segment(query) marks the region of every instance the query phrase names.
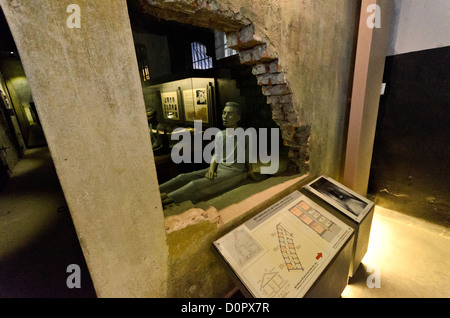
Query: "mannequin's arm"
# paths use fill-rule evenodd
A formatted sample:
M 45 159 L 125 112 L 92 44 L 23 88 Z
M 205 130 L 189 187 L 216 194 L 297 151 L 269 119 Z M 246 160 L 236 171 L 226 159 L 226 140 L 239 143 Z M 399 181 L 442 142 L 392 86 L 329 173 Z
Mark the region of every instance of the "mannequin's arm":
M 210 166 L 208 171 L 205 175 L 206 178 L 210 180 L 215 179 L 213 178 L 217 176 L 216 175 L 217 163 L 214 157 L 213 157 L 211 161 Z

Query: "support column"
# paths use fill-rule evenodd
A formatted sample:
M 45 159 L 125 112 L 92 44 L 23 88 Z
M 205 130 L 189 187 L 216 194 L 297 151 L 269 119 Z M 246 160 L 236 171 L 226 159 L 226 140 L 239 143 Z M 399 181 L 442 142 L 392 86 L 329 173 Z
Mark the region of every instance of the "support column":
M 390 0 L 362 0 L 361 13 L 353 85 L 345 163 L 343 183 L 350 188 L 362 195 L 366 195 L 368 186 L 378 112 L 383 75 L 390 29 L 390 20 L 394 2 Z M 377 12 L 371 10 L 376 4 Z
M 24 1 L 20 0 L 0 0 L 1 5 L 10 27 L 20 55 L 49 147 L 98 297 L 165 297 L 167 292 L 167 251 L 165 227 L 144 104 L 130 24 L 125 0 L 93 1 L 83 0 L 65 1 L 43 0 Z

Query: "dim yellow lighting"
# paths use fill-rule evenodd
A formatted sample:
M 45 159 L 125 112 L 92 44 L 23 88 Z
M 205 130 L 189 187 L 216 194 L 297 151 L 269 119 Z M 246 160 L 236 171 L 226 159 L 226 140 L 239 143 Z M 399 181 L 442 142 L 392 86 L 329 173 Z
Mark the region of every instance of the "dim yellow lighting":
M 349 284 L 342 293 L 342 298 L 391 298 L 404 297 L 408 298 L 425 297 L 448 297 L 448 279 L 446 280 L 449 263 L 450 250 L 448 249 L 449 243 L 449 238 L 445 236 L 445 228 L 401 213 L 376 206 L 371 231 L 368 250 L 354 276 L 349 279 Z

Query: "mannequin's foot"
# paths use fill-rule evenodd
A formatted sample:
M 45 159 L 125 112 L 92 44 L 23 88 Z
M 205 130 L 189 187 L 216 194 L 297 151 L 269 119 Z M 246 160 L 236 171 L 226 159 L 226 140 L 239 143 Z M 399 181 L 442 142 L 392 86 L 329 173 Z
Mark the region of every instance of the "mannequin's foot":
M 166 193 L 161 193 L 161 199 L 163 206 L 166 206 L 173 203 L 173 199 L 169 197 L 168 196 Z
M 169 198 L 164 200 L 163 199 L 162 203 L 165 207 L 166 206 L 170 204 L 174 203 L 173 199 Z

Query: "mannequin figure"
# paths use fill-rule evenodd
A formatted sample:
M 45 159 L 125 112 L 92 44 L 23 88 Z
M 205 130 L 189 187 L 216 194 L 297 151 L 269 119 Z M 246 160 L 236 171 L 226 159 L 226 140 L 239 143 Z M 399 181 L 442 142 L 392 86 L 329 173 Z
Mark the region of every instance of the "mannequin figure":
M 223 192 L 241 183 L 247 178 L 248 174 L 249 162 L 240 163 L 236 160 L 237 156 L 237 146 L 245 143 L 247 151 L 248 146 L 248 142 L 243 140 L 238 140 L 235 136 L 234 145 L 234 149 L 232 153 L 223 152 L 223 158 L 219 159 L 216 152 L 212 158 L 209 168 L 178 175 L 178 176 L 160 185 L 161 198 L 164 206 L 171 203 L 180 203 L 189 200 L 195 203 L 209 197 Z M 223 111 L 222 117 L 223 125 L 227 128 L 237 129 L 241 114 L 240 104 L 233 102 L 227 102 Z M 226 149 L 225 141 L 227 134 L 226 128 L 218 133 L 215 140 L 216 148 L 221 146 Z M 217 143 L 218 139 L 223 140 L 223 144 Z

